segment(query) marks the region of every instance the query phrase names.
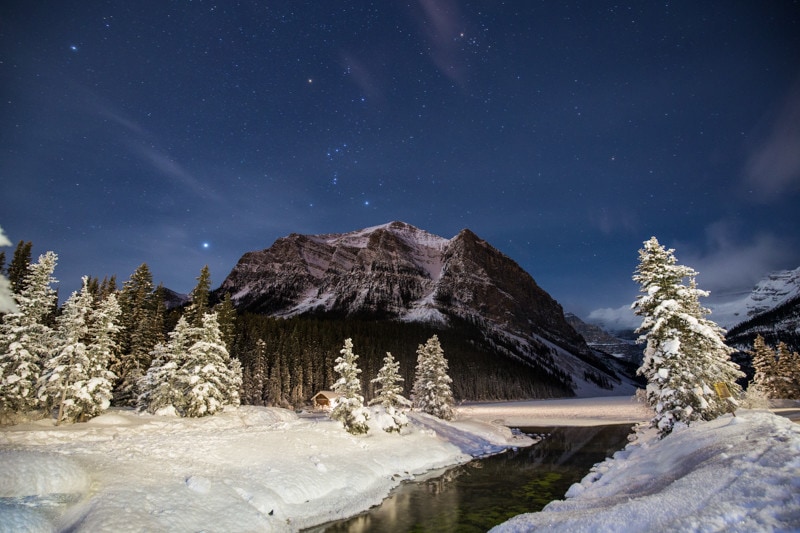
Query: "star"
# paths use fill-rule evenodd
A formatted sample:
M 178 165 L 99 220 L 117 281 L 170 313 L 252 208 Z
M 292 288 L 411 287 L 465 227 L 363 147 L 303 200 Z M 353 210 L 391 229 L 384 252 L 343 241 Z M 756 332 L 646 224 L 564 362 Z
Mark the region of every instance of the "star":
M 202 244 L 202 248 L 205 249 L 211 248 L 210 247 L 210 243 L 208 242 L 203 242 Z

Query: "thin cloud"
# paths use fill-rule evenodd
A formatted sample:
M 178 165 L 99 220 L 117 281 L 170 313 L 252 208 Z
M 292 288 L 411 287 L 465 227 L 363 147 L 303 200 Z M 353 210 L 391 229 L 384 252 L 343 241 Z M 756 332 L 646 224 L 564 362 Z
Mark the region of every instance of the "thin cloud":
M 635 330 L 641 325 L 642 319 L 633 313 L 629 304 L 616 308 L 602 308 L 592 311 L 587 318 L 587 322 L 600 325 L 605 329 L 611 331 L 622 331 Z
M 745 184 L 757 198 L 763 201 L 769 201 L 785 193 L 800 188 L 800 83 L 796 83 L 791 95 L 787 98 L 773 122 L 769 132 L 764 140 L 749 156 L 745 166 Z
M 459 46 L 456 39 L 465 28 L 464 19 L 455 0 L 418 0 L 424 13 L 417 21 L 422 35 L 429 49 L 431 59 L 438 70 L 457 84 L 463 87 L 467 80 L 467 73 L 462 61 L 459 57 Z
M 706 242 L 704 250 L 693 250 L 689 247 L 678 244 L 676 254 L 680 263 L 690 266 L 699 272 L 698 281 L 700 288 L 711 291 L 711 296 L 728 297 L 749 292 L 757 281 L 772 272 L 790 266 L 792 261 L 797 259 L 791 244 L 771 234 L 765 233 L 759 234 L 747 240 L 742 237 L 735 224 L 725 221 L 719 221 L 706 228 Z

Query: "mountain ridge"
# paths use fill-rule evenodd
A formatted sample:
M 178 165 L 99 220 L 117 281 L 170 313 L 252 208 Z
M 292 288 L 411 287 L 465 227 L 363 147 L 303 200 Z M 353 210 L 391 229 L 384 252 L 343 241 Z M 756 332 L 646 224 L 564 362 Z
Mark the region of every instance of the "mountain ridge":
M 522 364 L 541 368 L 555 376 L 568 376 L 563 383 L 575 392 L 614 390 L 622 384 L 622 379 L 589 348 L 583 338 L 565 320 L 562 307 L 515 262 L 467 228 L 450 239 L 437 236 L 403 222 L 395 221 L 347 233 L 311 235 L 292 234 L 278 239 L 269 248 L 244 254 L 215 294 L 229 293 L 237 309 L 276 317 L 321 316 L 428 323 L 443 328 L 466 325 L 480 331 L 480 343 L 499 357 L 516 360 Z

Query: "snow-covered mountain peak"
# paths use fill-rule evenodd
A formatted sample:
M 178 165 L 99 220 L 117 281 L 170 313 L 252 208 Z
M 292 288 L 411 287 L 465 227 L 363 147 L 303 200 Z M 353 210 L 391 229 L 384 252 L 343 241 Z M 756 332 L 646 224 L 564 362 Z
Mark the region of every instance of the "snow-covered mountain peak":
M 800 266 L 797 269 L 774 272 L 758 282 L 745 302 L 747 309 L 747 315 L 751 317 L 775 308 L 793 298 L 800 296 Z
M 442 238 L 405 223 L 395 221 L 347 233 L 314 235 L 293 234 L 279 239 L 268 249 L 245 253 L 218 290 L 218 294 L 229 293 L 238 309 L 280 317 L 306 315 L 371 318 L 435 324 L 440 327 L 467 328 L 488 349 L 500 357 L 514 359 L 557 382 L 560 391 L 573 393 L 584 382 L 596 388 L 611 389 L 617 377 L 605 374 L 606 369 L 598 362 L 584 340 L 565 320 L 561 306 L 548 294 L 515 262 L 468 229 L 463 230 L 451 239 Z
M 391 222 L 346 233 L 321 235 L 317 237 L 320 241 L 332 246 L 346 246 L 354 248 L 366 248 L 376 233 L 383 232 L 389 232 L 413 248 L 420 247 L 431 248 L 442 250 L 450 240 L 425 231 L 409 224 L 399 221 Z

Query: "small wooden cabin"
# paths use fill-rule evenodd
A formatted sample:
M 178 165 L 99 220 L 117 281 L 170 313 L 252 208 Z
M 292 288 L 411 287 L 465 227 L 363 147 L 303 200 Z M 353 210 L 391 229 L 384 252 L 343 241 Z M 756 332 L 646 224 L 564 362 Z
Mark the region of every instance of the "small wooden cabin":
M 314 395 L 311 399 L 313 408 L 317 409 L 328 410 L 332 409 L 335 402 L 341 395 L 331 391 L 320 391 Z

